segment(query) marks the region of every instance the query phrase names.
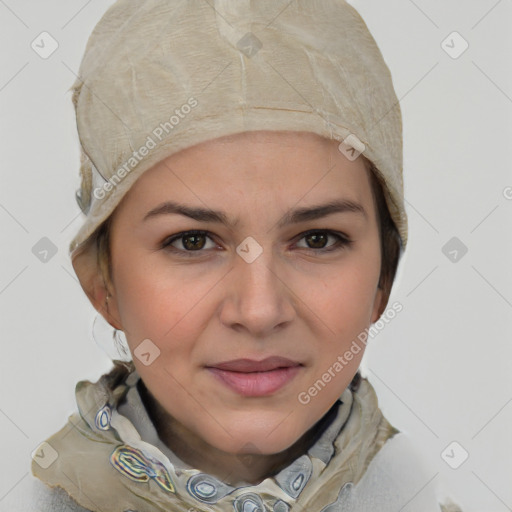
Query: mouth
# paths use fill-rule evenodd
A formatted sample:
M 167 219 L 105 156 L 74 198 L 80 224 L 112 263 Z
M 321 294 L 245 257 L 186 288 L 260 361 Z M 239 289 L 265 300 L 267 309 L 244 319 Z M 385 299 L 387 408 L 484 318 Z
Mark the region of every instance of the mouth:
M 224 385 L 239 395 L 250 397 L 266 396 L 274 394 L 291 381 L 300 371 L 303 366 L 301 363 L 282 357 L 273 356 L 260 361 L 248 359 L 240 359 L 217 363 L 206 366 L 206 369 Z

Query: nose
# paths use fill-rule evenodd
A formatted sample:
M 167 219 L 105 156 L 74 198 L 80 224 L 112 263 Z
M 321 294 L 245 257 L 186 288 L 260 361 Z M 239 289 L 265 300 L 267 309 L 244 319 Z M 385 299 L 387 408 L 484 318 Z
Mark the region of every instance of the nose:
M 240 331 L 245 330 L 253 338 L 263 339 L 269 336 L 276 330 L 290 323 L 295 314 L 294 299 L 291 284 L 287 282 L 287 275 L 282 266 L 277 264 L 270 248 L 265 248 L 257 258 L 251 261 L 237 255 L 235 260 L 234 267 L 227 277 L 228 282 L 220 315 L 222 323 L 230 328 Z

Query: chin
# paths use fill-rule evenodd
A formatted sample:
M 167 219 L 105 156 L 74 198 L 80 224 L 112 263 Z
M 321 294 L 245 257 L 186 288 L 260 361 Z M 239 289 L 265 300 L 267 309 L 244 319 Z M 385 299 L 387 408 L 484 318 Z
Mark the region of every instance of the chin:
M 199 433 L 207 443 L 224 452 L 235 454 L 254 454 L 269 455 L 279 453 L 287 449 L 300 439 L 307 429 L 307 424 L 302 427 L 295 418 L 291 421 L 292 415 L 283 420 L 283 415 L 276 415 L 271 417 L 240 421 L 226 431 L 216 425 L 214 432 L 210 429 L 206 432 Z M 213 433 L 222 435 L 212 435 Z

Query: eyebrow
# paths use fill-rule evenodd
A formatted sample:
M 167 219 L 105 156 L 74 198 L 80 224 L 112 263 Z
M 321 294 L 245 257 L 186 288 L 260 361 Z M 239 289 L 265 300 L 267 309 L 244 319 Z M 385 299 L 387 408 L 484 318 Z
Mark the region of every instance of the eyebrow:
M 322 204 L 299 208 L 287 211 L 278 223 L 279 228 L 289 225 L 319 219 L 337 213 L 355 213 L 367 218 L 366 212 L 362 205 L 347 199 L 341 199 Z M 200 207 L 192 207 L 171 201 L 166 201 L 150 211 L 145 216 L 143 221 L 165 214 L 178 214 L 202 222 L 210 222 L 223 224 L 231 228 L 236 227 L 239 223 L 239 218 L 230 220 L 224 212 Z

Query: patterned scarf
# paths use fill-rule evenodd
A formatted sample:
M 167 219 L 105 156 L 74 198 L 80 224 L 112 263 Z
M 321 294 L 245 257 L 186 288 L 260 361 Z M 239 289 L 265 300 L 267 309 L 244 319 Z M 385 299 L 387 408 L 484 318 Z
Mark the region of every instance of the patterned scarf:
M 388 439 L 399 433 L 384 417 L 379 409 L 375 392 L 366 378 L 360 378 L 347 388 L 317 426 L 319 433 L 313 445 L 286 468 L 256 485 L 233 487 L 212 476 L 195 469 L 186 469 L 170 461 L 172 453 L 159 439 L 141 400 L 137 384 L 140 378 L 132 363 L 115 362 L 114 368 L 94 383 L 82 381 L 76 385 L 77 412 L 70 416 L 66 425 L 40 446 L 39 451 L 52 453 L 49 464 L 32 463 L 32 473 L 51 487 L 60 486 L 80 505 L 94 512 L 159 512 L 173 510 L 196 512 L 251 512 L 324 511 L 336 510 L 347 491 L 361 479 L 372 459 Z

